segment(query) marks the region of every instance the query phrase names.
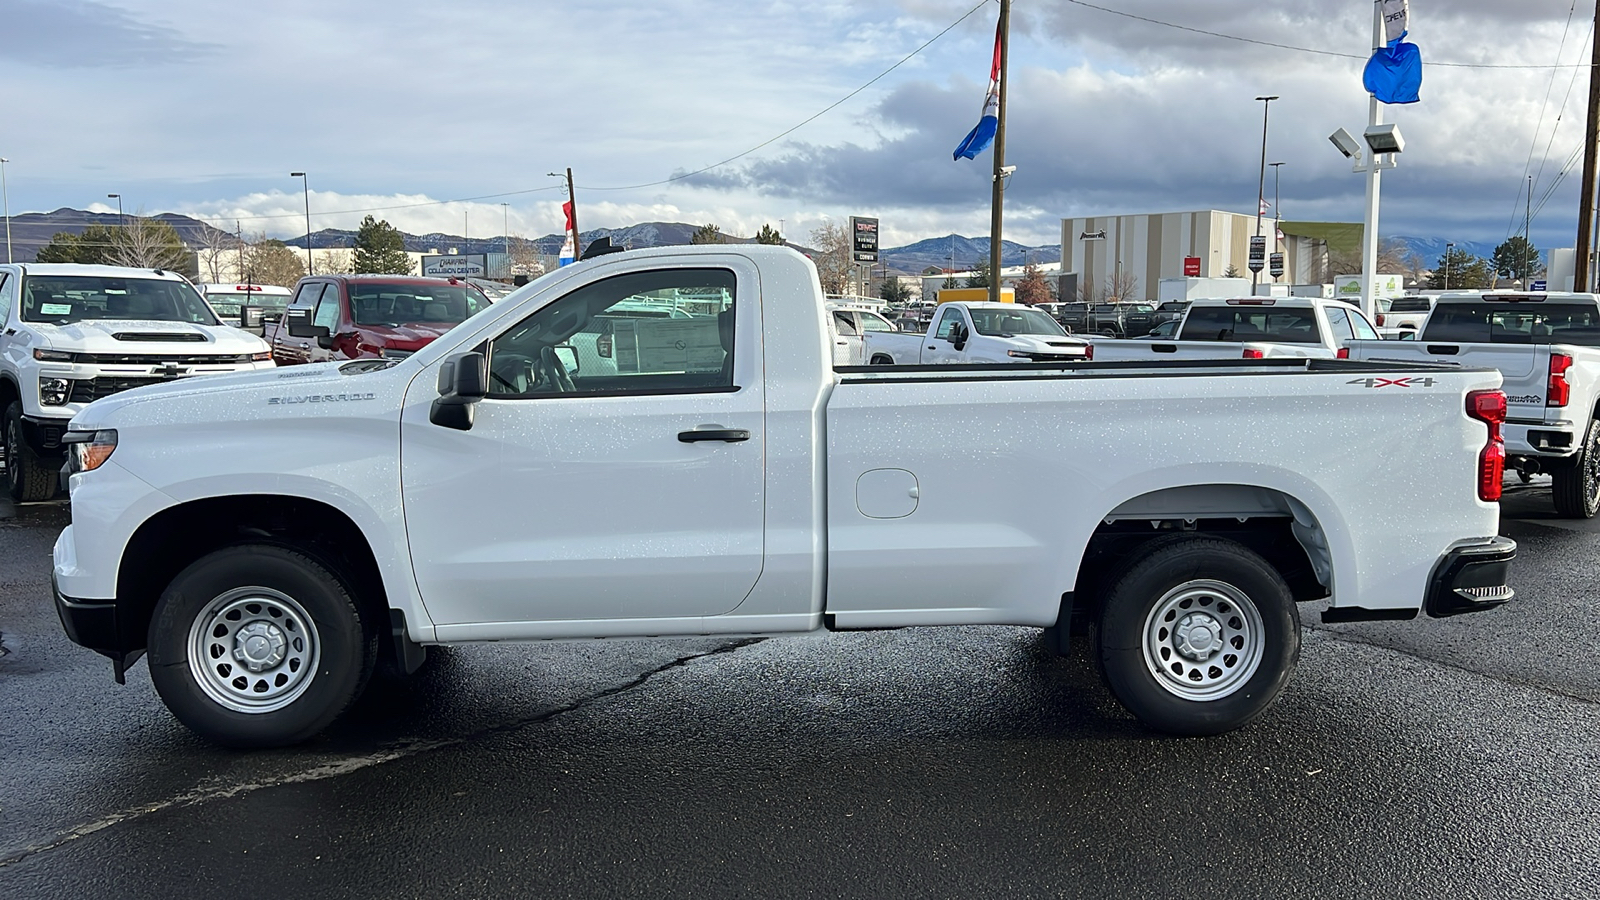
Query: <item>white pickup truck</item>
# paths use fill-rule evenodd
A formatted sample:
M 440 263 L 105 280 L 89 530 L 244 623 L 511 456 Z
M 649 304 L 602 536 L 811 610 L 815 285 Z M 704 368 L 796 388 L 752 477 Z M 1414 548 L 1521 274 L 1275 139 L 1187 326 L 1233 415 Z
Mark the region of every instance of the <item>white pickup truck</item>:
M 39 501 L 56 494 L 66 449 L 61 440 L 73 415 L 95 400 L 129 388 L 196 376 L 273 368 L 269 347 L 261 338 L 222 324 L 191 284 L 177 274 L 160 270 L 91 265 L 0 263 L 0 436 L 8 494 L 16 501 Z
M 1142 361 L 1177 358 L 1181 359 L 1344 358 L 1346 344 L 1355 339 L 1379 339 L 1378 333 L 1359 310 L 1335 299 L 1254 297 L 1230 299 L 1196 300 L 1188 306 L 1174 340 L 1120 340 L 1095 338 L 1093 358 L 1099 361 Z
M 1094 652 L 1113 695 L 1150 727 L 1185 734 L 1218 734 L 1256 719 L 1284 689 L 1299 656 L 1300 602 L 1331 597 L 1325 621 L 1445 616 L 1492 607 L 1512 598 L 1506 580 L 1516 544 L 1498 536 L 1500 376 L 1492 371 L 1308 360 L 1127 365 L 1090 363 L 835 368 L 822 292 L 812 263 L 786 247 L 723 246 L 629 250 L 558 268 L 406 358 L 327 363 L 145 388 L 98 401 L 76 416 L 68 439 L 72 521 L 54 546 L 53 589 L 67 636 L 112 658 L 117 679 L 146 651 L 155 688 L 176 717 L 206 738 L 237 747 L 284 745 L 317 734 L 357 696 L 380 654 L 409 672 L 430 644 L 685 635 L 773 635 L 916 626 L 999 624 L 1047 628 L 1047 646 L 1062 651 L 1076 627 L 1096 622 Z M 612 336 L 613 367 L 591 373 L 568 347 L 618 306 L 688 294 L 721 298 L 704 316 L 636 319 Z M 1372 491 L 1369 461 L 1381 453 L 1411 476 Z M 1422 375 L 1427 389 L 1375 390 L 1376 383 Z
M 1600 307 L 1595 294 L 1490 292 L 1463 292 L 1440 295 L 1416 340 L 1357 341 L 1350 344 L 1351 358 L 1372 360 L 1425 361 L 1501 371 L 1508 400 L 1508 418 L 1504 429 L 1508 464 L 1526 476 L 1541 473 L 1551 474 L 1554 507 L 1562 517 L 1588 519 L 1600 512 L 1600 322 Z
M 889 332 L 864 332 L 864 354 L 870 365 L 975 364 L 1075 361 L 1090 358 L 1089 342 L 1072 336 L 1045 311 L 1013 303 L 951 302 L 940 304 L 924 335 Z

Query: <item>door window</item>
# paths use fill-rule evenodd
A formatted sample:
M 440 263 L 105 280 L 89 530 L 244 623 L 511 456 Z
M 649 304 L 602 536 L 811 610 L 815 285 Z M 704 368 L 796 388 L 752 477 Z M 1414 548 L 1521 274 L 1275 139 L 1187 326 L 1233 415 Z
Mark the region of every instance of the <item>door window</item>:
M 12 302 L 12 283 L 7 272 L 0 272 L 0 326 L 6 324 Z
M 838 334 L 842 336 L 854 336 L 858 334 L 856 325 L 850 314 L 842 312 L 834 312 L 833 315 L 835 328 Z
M 1329 305 L 1325 310 L 1328 319 L 1334 345 L 1341 348 L 1354 337 L 1350 320 L 1345 310 Z
M 721 269 L 671 269 L 622 274 L 583 286 L 526 317 L 493 341 L 490 353 L 490 396 L 502 399 L 603 394 L 680 393 L 736 390 L 733 379 L 736 277 L 732 271 Z
M 893 332 L 894 328 L 889 321 L 877 314 L 860 314 L 861 329 L 865 332 Z
M 1349 316 L 1356 338 L 1362 340 L 1380 340 L 1379 335 L 1362 313 L 1351 309 Z
M 322 290 L 324 284 L 319 282 L 300 284 L 296 291 L 290 305 L 297 307 L 311 308 L 315 303 Z
M 957 324 L 961 323 L 962 319 L 960 311 L 955 308 L 947 308 L 942 315 L 935 337 L 941 339 L 949 340 L 952 332 Z
M 317 304 L 313 324 L 317 326 L 323 326 L 329 328 L 330 334 L 336 330 L 339 319 L 340 290 L 338 284 L 327 284 Z

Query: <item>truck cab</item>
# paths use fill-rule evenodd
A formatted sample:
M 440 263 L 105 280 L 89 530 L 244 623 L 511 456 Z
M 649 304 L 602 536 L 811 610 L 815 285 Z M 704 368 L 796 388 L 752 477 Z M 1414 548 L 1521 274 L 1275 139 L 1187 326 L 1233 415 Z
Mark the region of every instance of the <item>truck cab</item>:
M 357 359 L 404 358 L 491 304 L 487 296 L 477 287 L 459 279 L 382 275 L 329 275 L 303 278 L 297 285 L 280 322 L 266 324 L 264 335 L 271 345 L 273 358 L 280 366 Z

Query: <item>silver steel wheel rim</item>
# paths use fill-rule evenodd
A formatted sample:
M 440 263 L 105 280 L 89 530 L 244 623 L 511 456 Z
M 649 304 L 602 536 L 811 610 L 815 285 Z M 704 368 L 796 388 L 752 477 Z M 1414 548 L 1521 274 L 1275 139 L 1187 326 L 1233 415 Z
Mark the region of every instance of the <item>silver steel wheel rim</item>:
M 280 710 L 297 700 L 313 681 L 320 656 L 320 640 L 311 616 L 292 598 L 271 588 L 243 587 L 226 592 L 207 603 L 192 623 L 189 636 L 189 669 L 197 684 L 211 699 L 227 709 L 246 714 L 263 714 Z
M 1591 510 L 1600 504 L 1600 430 L 1596 430 L 1591 433 L 1583 460 L 1582 485 L 1586 507 Z
M 1191 580 L 1170 589 L 1154 604 L 1145 621 L 1142 645 L 1144 659 L 1157 684 L 1169 693 L 1186 700 L 1213 702 L 1237 692 L 1258 670 L 1263 655 L 1265 636 L 1260 611 L 1245 592 L 1223 581 Z

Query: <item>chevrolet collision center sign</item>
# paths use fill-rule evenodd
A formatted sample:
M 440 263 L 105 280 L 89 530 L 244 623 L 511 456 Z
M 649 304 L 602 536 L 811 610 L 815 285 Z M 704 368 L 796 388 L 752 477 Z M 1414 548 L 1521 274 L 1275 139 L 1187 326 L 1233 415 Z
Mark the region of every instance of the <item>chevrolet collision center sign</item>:
M 464 255 L 425 255 L 421 257 L 421 274 L 425 277 L 486 277 L 488 272 L 487 254 L 466 254 Z

